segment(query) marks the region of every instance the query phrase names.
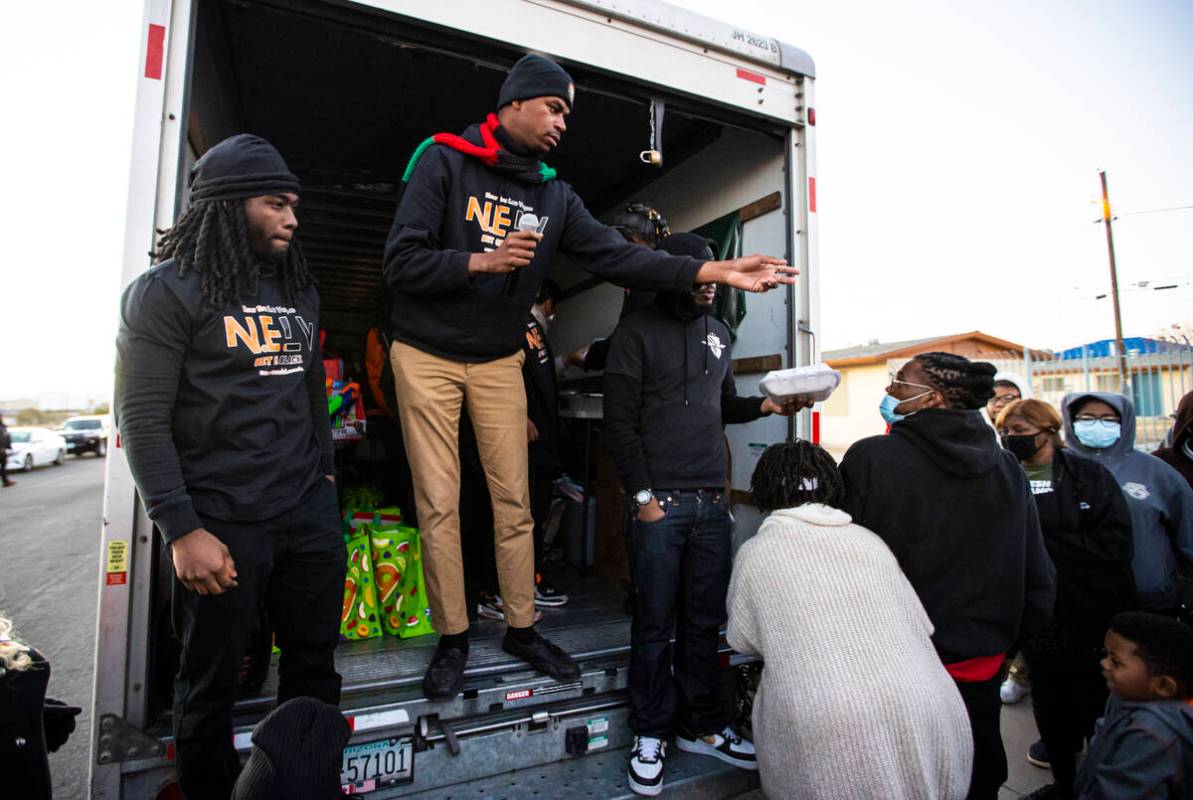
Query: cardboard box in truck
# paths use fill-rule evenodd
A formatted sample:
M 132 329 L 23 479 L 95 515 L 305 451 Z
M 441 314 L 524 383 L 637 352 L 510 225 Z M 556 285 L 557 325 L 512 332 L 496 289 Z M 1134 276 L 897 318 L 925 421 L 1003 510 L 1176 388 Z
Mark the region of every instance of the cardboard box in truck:
M 383 245 L 395 210 L 397 184 L 414 147 L 433 132 L 460 130 L 492 110 L 506 70 L 527 51 L 558 60 L 576 80 L 577 101 L 564 142 L 546 159 L 601 218 L 638 199 L 664 210 L 674 230 L 717 229 L 728 252 L 782 254 L 802 272 L 796 286 L 748 297 L 732 346 L 740 393 L 757 394 L 757 380 L 769 370 L 815 363 L 818 331 L 813 62 L 804 52 L 781 42 L 650 0 L 457 0 L 448 4 L 393 0 L 147 0 L 142 35 L 122 278 L 126 284 L 149 266 L 156 230 L 168 228 L 185 209 L 189 168 L 207 149 L 229 135 L 249 130 L 274 142 L 303 182 L 298 234 L 318 283 L 329 344 L 359 342 L 378 319 Z M 351 791 L 379 797 L 624 795 L 629 631 L 622 588 L 599 570 L 583 566 L 569 572 L 567 607 L 546 610 L 540 626 L 582 665 L 581 679 L 561 684 L 512 660 L 499 649 L 500 625 L 475 627 L 464 691 L 449 703 L 429 703 L 418 688 L 436 636 L 343 642 L 336 655 L 343 682 L 342 710 L 354 728 L 341 776 Z M 106 477 L 95 681 L 90 790 L 96 798 L 155 798 L 173 790 L 170 700 L 177 648 L 169 629 L 170 562 L 140 503 L 118 436 L 112 437 Z M 560 354 L 614 330 L 623 294 L 561 259 L 551 275 L 566 290 L 552 344 Z M 736 537 L 749 536 L 760 521 L 747 493 L 755 443 L 816 437 L 816 408 L 793 419 L 771 417 L 728 429 Z M 677 758 L 668 785 L 724 798 L 751 788 L 755 777 L 695 758 Z M 236 702 L 235 746 L 246 755 L 251 728 L 273 707 L 273 673 L 259 695 Z M 741 659 L 722 645 L 725 667 Z M 586 483 L 595 496 L 596 470 Z

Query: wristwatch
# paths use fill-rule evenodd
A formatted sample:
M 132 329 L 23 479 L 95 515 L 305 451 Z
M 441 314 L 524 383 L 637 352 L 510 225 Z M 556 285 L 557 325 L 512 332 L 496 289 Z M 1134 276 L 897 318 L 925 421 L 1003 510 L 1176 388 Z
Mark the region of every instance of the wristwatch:
M 636 506 L 639 508 L 650 503 L 654 498 L 652 491 L 649 489 L 641 489 L 634 494 L 632 499 Z

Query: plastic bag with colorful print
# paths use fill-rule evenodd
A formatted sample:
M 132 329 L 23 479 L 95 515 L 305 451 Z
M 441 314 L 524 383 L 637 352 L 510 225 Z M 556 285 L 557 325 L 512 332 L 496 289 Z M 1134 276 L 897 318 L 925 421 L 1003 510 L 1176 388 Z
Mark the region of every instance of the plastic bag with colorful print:
M 341 620 L 341 636 L 347 640 L 360 640 L 379 637 L 382 633 L 369 540 L 366 529 L 351 538 L 346 537 L 347 564 Z
M 386 633 L 407 638 L 433 633 L 428 606 L 422 565 L 419 535 L 416 529 L 401 525 L 380 527 L 369 525 L 369 529 L 382 624 Z

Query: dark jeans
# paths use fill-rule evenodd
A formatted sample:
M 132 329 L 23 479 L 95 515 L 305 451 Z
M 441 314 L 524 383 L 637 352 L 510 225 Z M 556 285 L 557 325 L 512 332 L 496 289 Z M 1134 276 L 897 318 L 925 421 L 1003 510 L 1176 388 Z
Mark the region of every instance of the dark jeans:
M 635 594 L 629 684 L 631 703 L 630 726 L 636 734 L 663 738 L 671 734 L 677 721 L 696 736 L 719 732 L 724 724 L 718 676 L 718 631 L 725 618 L 725 604 L 732 562 L 730 522 L 723 490 L 717 489 L 654 492 L 666 514 L 661 520 L 649 523 L 634 520 L 629 536 Z
M 1094 726 L 1104 709 L 1108 692 L 1100 667 L 1101 651 L 1092 645 L 1084 649 L 1034 646 L 1030 643 L 1023 649 L 1032 675 L 1032 705 L 1040 735 L 1048 753 L 1055 782 L 1065 791 L 1071 791 L 1076 777 L 1076 754 L 1082 750 L 1085 740 L 1093 734 Z
M 228 800 L 241 766 L 232 744 L 232 710 L 242 658 L 257 627 L 260 605 L 266 608 L 281 651 L 278 669 L 278 704 L 298 696 L 309 696 L 337 706 L 342 682 L 334 663 L 334 649 L 338 640 L 346 562 L 336 489 L 329 481 L 322 480 L 292 510 L 263 522 L 241 523 L 204 519 L 205 527 L 228 547 L 236 566 L 238 586 L 219 595 L 203 597 L 185 588 L 175 575 L 173 590 L 174 627 L 183 647 L 175 683 L 173 721 L 180 788 L 187 800 Z
M 1000 719 L 1002 705 L 999 693 L 1001 678 L 997 675 L 987 681 L 977 682 L 956 682 L 968 714 L 974 741 L 974 755 L 972 777 L 968 796 L 969 800 L 996 800 L 1001 786 L 1006 780 L 1008 773 L 1006 755 L 1001 736 Z

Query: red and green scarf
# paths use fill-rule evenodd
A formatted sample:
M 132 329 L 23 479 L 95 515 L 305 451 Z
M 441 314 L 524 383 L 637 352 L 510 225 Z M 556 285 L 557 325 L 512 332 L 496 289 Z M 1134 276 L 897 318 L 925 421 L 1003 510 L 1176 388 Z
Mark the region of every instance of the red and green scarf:
M 479 129 L 484 146 L 477 145 L 456 134 L 448 133 L 438 133 L 423 141 L 415 150 L 402 177 L 403 186 L 407 184 L 423 153 L 434 144 L 444 145 L 474 158 L 522 183 L 531 184 L 545 183 L 556 178 L 557 172 L 536 157 L 518 155 L 503 145 L 499 138 L 508 138 L 495 114 L 490 113 Z

